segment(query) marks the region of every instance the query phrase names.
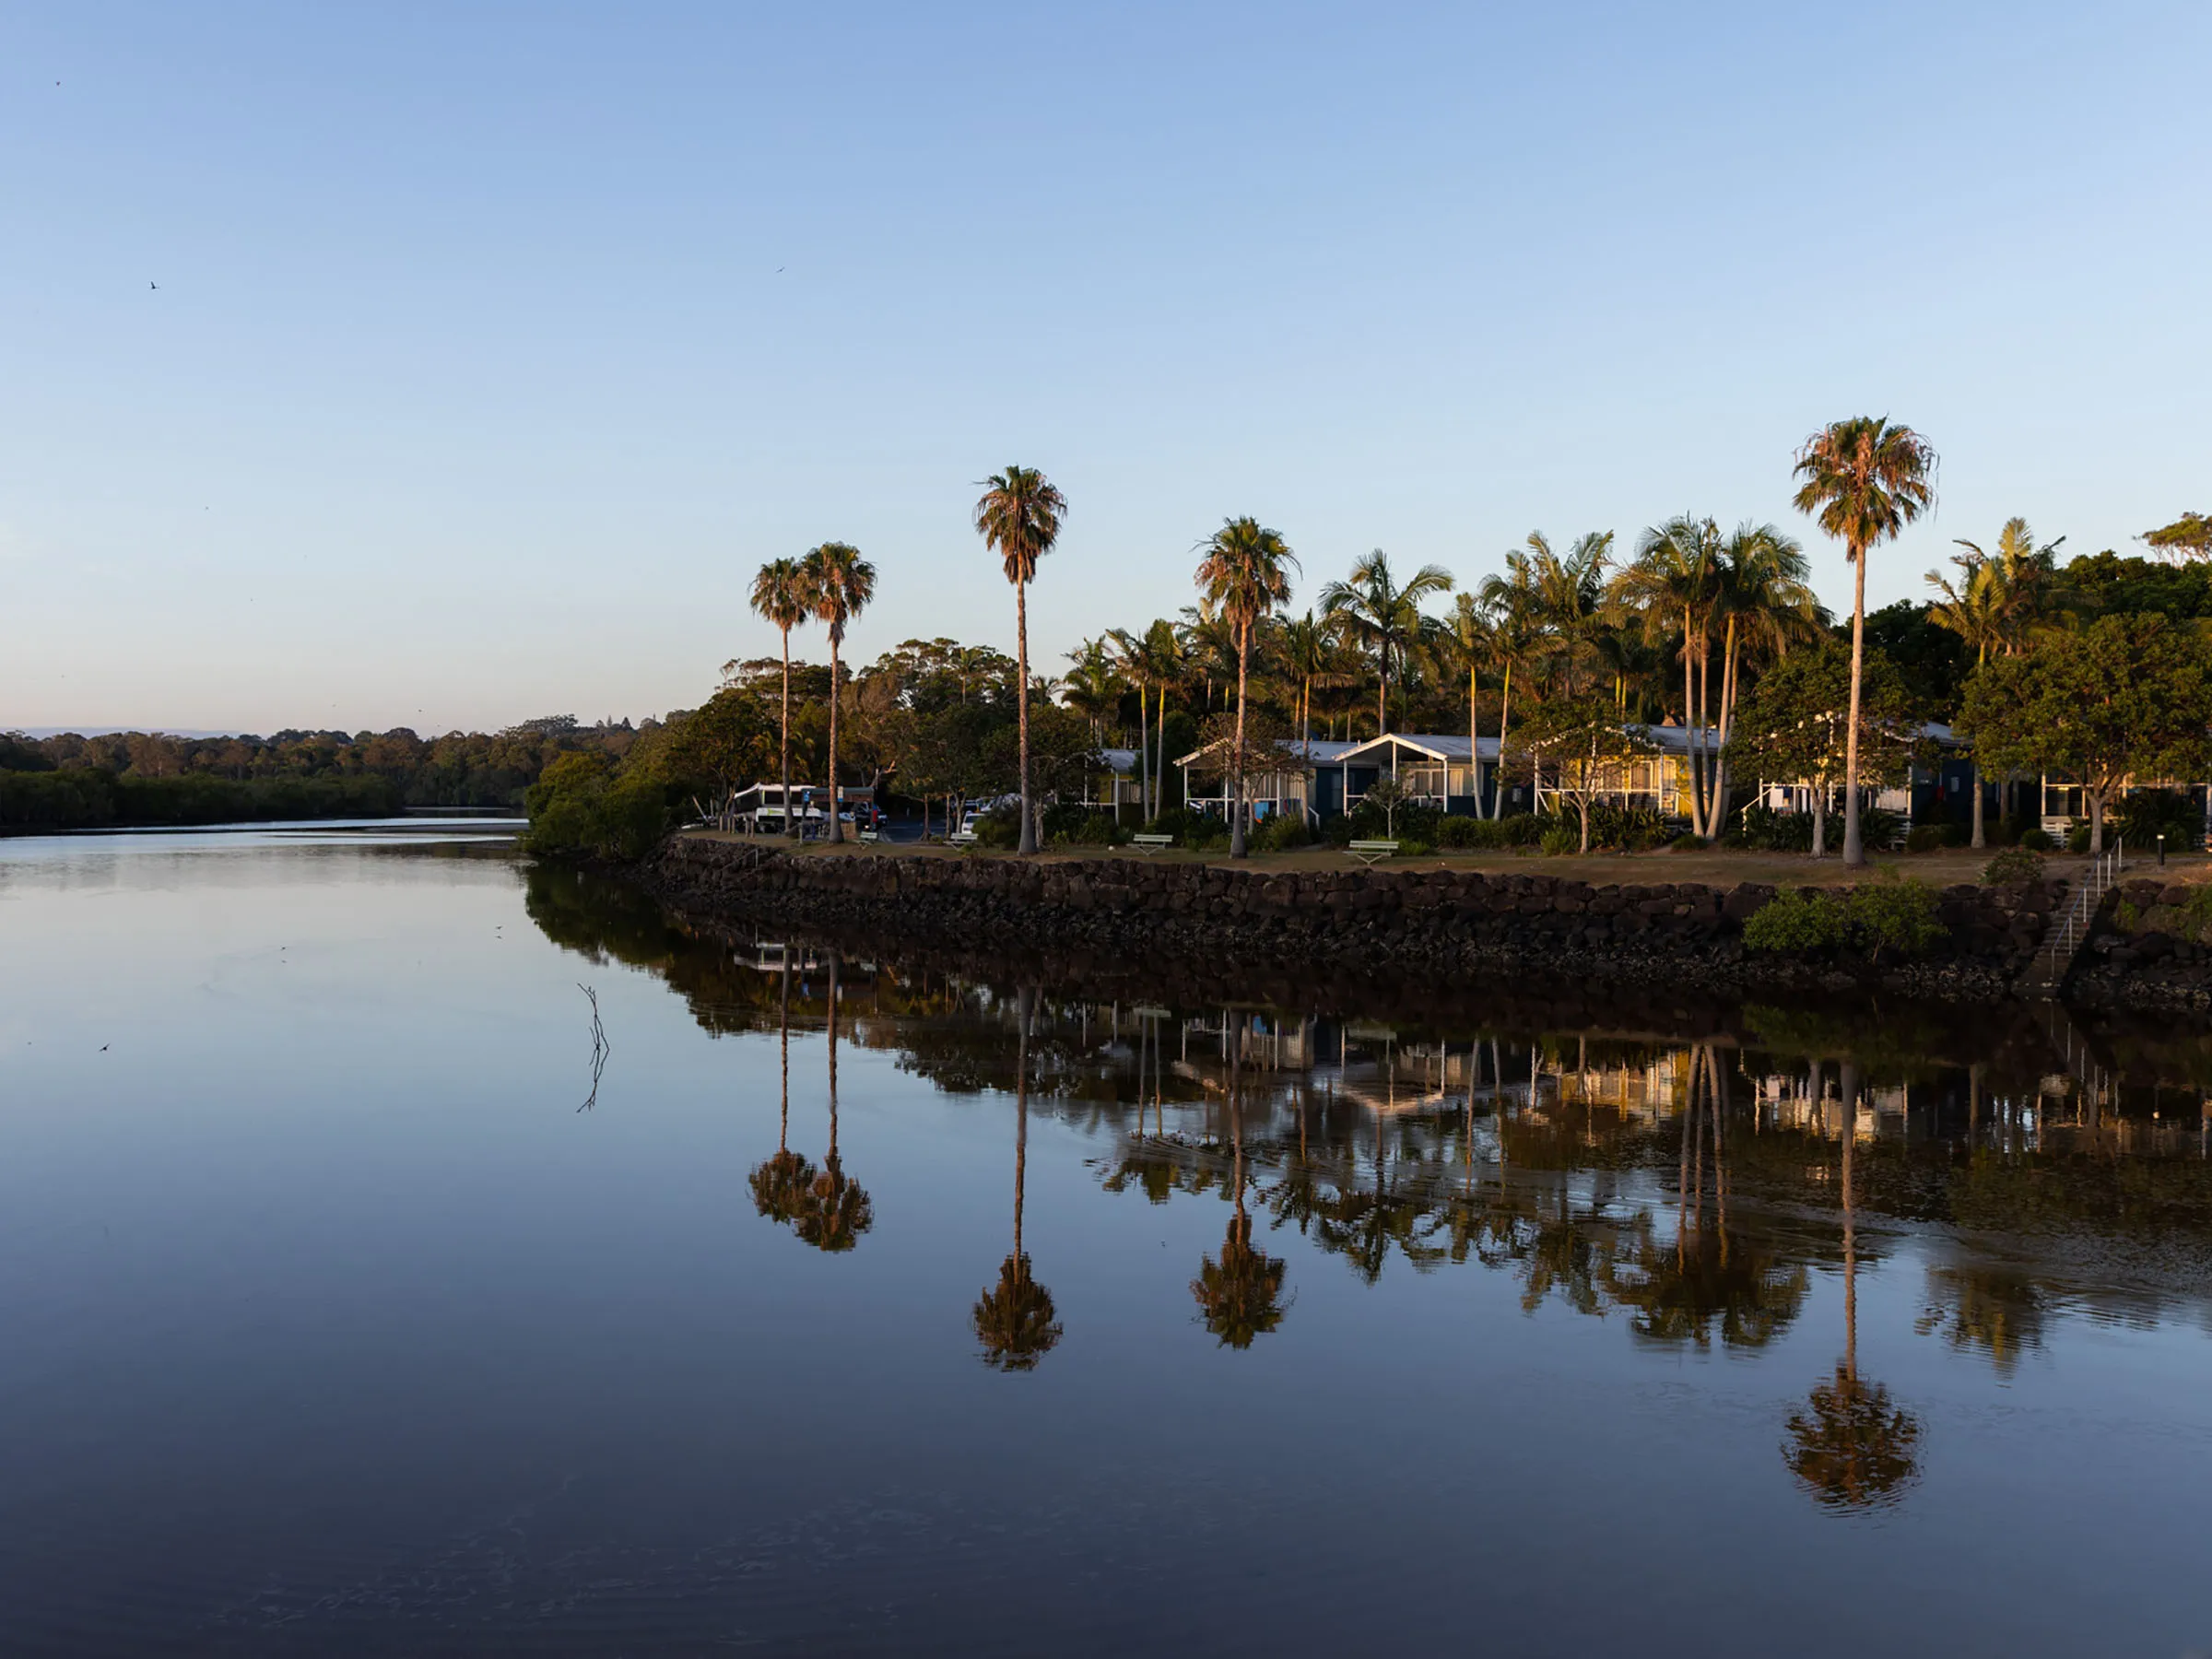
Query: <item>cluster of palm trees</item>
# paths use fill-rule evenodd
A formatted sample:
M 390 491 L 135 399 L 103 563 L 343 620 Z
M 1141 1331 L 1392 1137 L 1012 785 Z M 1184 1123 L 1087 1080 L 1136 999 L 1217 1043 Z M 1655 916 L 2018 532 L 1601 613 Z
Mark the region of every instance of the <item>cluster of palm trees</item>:
M 1249 709 L 1256 700 L 1294 721 L 1300 744 L 1310 743 L 1316 709 L 1348 735 L 1371 689 L 1376 732 L 1456 698 L 1446 688 L 1464 679 L 1468 737 L 1477 737 L 1486 689 L 1495 688 L 1501 768 L 1518 696 L 1537 702 L 1608 697 L 1620 721 L 1677 720 L 1688 731 L 1691 830 L 1715 835 L 1727 801 L 1726 741 L 1744 690 L 1762 666 L 1827 626 L 1800 543 L 1773 524 L 1747 524 L 1725 533 L 1715 519 L 1685 513 L 1644 530 L 1630 559 L 1617 560 L 1611 532 L 1584 534 L 1561 550 L 1538 533 L 1468 590 L 1435 563 L 1402 576 L 1381 549 L 1361 558 L 1300 618 L 1287 614 L 1298 560 L 1281 534 L 1249 516 L 1230 518 L 1196 548 L 1199 604 L 1138 629 L 1112 629 L 1073 651 L 1068 675 L 1040 685 L 1029 672 L 1026 593 L 1065 524 L 1067 498 L 1037 469 L 1012 465 L 984 481 L 972 523 L 1015 589 L 1022 853 L 1038 844 L 1029 763 L 1030 697 L 1055 693 L 1103 729 L 1120 724 L 1124 697 L 1136 699 L 1140 791 L 1147 818 L 1161 811 L 1170 700 L 1234 703 L 1225 771 L 1232 788 L 1231 856 L 1246 852 Z M 1870 416 L 1841 421 L 1813 435 L 1797 453 L 1795 505 L 1842 544 L 1854 568 L 1851 699 L 1845 771 L 1845 862 L 1864 863 L 1857 788 L 1865 556 L 1934 505 L 1935 453 L 1910 429 Z M 789 632 L 811 618 L 829 625 L 833 688 L 845 627 L 875 595 L 875 571 L 853 547 L 836 541 L 760 569 L 752 607 L 783 633 L 782 779 L 789 795 Z M 1976 558 L 1955 595 L 1960 618 L 2009 616 L 2030 569 L 2001 543 L 1996 556 Z M 830 698 L 830 766 L 836 774 L 838 697 Z M 1449 617 L 1424 607 L 1455 594 Z

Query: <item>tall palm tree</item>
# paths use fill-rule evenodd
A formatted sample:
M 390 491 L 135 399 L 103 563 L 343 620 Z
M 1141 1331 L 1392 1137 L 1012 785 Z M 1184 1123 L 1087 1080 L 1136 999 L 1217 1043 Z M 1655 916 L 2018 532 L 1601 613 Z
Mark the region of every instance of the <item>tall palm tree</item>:
M 1111 634 L 1086 641 L 1066 654 L 1072 665 L 1068 673 L 1060 677 L 1055 688 L 1060 700 L 1072 710 L 1084 715 L 1089 724 L 1094 743 L 1103 742 L 1105 723 L 1115 715 L 1124 689 L 1124 680 L 1110 647 Z
M 1478 589 L 1478 600 L 1489 618 L 1489 665 L 1502 678 L 1498 758 L 1495 764 L 1491 815 L 1494 819 L 1503 816 L 1506 756 L 1511 720 L 1514 670 L 1528 668 L 1542 646 L 1541 605 L 1530 563 L 1519 550 L 1507 554 L 1507 572 L 1485 577 Z
M 841 692 L 841 650 L 849 622 L 863 611 L 875 595 L 876 570 L 854 547 L 843 542 L 826 542 L 808 551 L 802 569 L 817 618 L 827 624 L 831 653 L 828 759 L 829 839 L 833 845 L 842 841 L 837 771 Z
M 779 559 L 764 564 L 756 575 L 750 596 L 751 609 L 781 630 L 782 668 L 781 733 L 780 746 L 782 817 L 786 834 L 794 839 L 799 835 L 799 821 L 792 815 L 790 794 L 791 673 L 790 638 L 793 628 L 803 624 L 813 613 L 814 604 L 802 562 L 793 559 Z
M 988 1365 L 1009 1371 L 1031 1370 L 1063 1335 L 1050 1291 L 1035 1280 L 1023 1242 L 1023 1218 L 1026 1176 L 1027 1066 L 1028 1043 L 1035 994 L 1026 986 L 1018 992 L 1017 1144 L 1013 1252 L 1002 1264 L 996 1289 L 985 1288 L 971 1312 L 971 1321 Z
M 1421 634 L 1423 619 L 1419 607 L 1424 599 L 1452 592 L 1454 582 L 1450 573 L 1434 563 L 1424 565 L 1402 584 L 1395 580 L 1385 552 L 1377 548 L 1355 563 L 1347 581 L 1328 582 L 1320 594 L 1322 614 L 1343 630 L 1376 653 L 1379 673 L 1377 713 L 1379 733 L 1388 730 L 1388 703 L 1394 660 L 1401 662 Z
M 1858 787 L 1859 729 L 1864 666 L 1865 557 L 1875 544 L 1893 538 L 1936 503 L 1936 454 L 1928 441 L 1909 428 L 1889 423 L 1886 417 L 1858 417 L 1838 421 L 1810 437 L 1798 453 L 1793 474 L 1803 481 L 1793 500 L 1797 511 L 1815 517 L 1824 533 L 1843 542 L 1854 572 L 1850 694 L 1846 738 L 1844 864 L 1854 868 L 1865 865 Z
M 1245 766 L 1246 705 L 1252 641 L 1255 625 L 1289 599 L 1290 584 L 1286 566 L 1295 569 L 1299 563 L 1279 533 L 1247 516 L 1228 520 L 1209 540 L 1199 545 L 1202 557 L 1194 578 L 1234 630 L 1237 667 L 1237 707 L 1231 758 L 1234 784 L 1230 832 L 1230 857 L 1246 857 Z
M 1755 525 L 1746 521 L 1728 537 L 1721 551 L 1717 610 L 1723 639 L 1722 688 L 1716 737 L 1718 752 L 1713 770 L 1713 833 L 1724 828 L 1728 801 L 1728 747 L 1747 656 L 1777 657 L 1792 644 L 1812 641 L 1824 624 L 1824 614 L 1810 584 L 1810 568 L 1800 543 L 1771 524 Z
M 1708 806 L 1700 684 L 1708 685 L 1712 624 L 1720 601 L 1723 541 L 1713 520 L 1683 514 L 1645 529 L 1639 540 L 1636 559 L 1611 584 L 1614 605 L 1640 615 L 1646 635 L 1663 635 L 1677 625 L 1681 634 L 1685 735 L 1690 776 L 1691 829 L 1700 837 L 1716 832 Z
M 1301 618 L 1290 619 L 1282 629 L 1280 639 L 1282 665 L 1287 678 L 1297 686 L 1301 753 L 1310 762 L 1312 694 L 1316 688 L 1342 684 L 1349 677 L 1343 673 L 1340 658 L 1341 650 L 1328 625 L 1311 609 Z
M 973 513 L 973 523 L 988 547 L 1001 555 L 1006 577 L 1017 589 L 1018 637 L 1017 683 L 1021 822 L 1018 853 L 1026 856 L 1037 851 L 1036 830 L 1030 797 L 1029 684 L 1026 625 L 1026 587 L 1035 579 L 1039 559 L 1054 547 L 1067 512 L 1066 498 L 1036 469 L 1012 465 L 987 479 Z

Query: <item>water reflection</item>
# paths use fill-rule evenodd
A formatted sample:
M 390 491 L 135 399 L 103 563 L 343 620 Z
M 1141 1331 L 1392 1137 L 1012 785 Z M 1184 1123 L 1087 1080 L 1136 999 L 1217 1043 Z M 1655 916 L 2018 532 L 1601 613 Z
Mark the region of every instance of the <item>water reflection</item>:
M 1030 1059 L 1029 1041 L 1035 1000 L 1033 992 L 1026 987 L 1017 993 L 1016 1147 L 1012 1253 L 1002 1262 L 996 1287 L 984 1288 L 971 1315 L 987 1364 L 1006 1371 L 1029 1371 L 1059 1342 L 1063 1333 L 1050 1291 L 1036 1281 L 1022 1237 L 1026 1190 Z
M 776 1026 L 782 1053 L 784 1132 L 752 1180 L 757 1207 L 821 1249 L 849 1249 L 870 1226 L 872 1202 L 841 1171 L 836 1142 L 836 1058 L 841 1034 L 953 1095 L 1005 1090 L 1014 1105 L 1013 1247 L 972 1306 L 971 1327 L 993 1368 L 1028 1371 L 1063 1339 L 1062 1311 L 1036 1276 L 1024 1240 L 1030 1116 L 1034 1105 L 1103 1144 L 1090 1165 L 1101 1194 L 1161 1206 L 1204 1197 L 1228 1206 L 1225 1231 L 1187 1284 L 1199 1323 L 1219 1346 L 1243 1351 L 1282 1327 L 1300 1273 L 1333 1260 L 1361 1283 L 1465 1266 L 1512 1276 L 1524 1312 L 1553 1308 L 1618 1324 L 1638 1348 L 1759 1355 L 1795 1329 L 1823 1276 L 1841 1290 L 1842 1354 L 1795 1405 L 1773 1416 L 1789 1477 L 1823 1509 L 1895 1506 L 1917 1481 L 1926 1430 L 1920 1414 L 1860 1367 L 1860 1277 L 1912 1237 L 1936 1256 L 1912 1330 L 2007 1377 L 2067 1312 L 2143 1318 L 2183 1300 L 2198 1308 L 2212 1242 L 2212 1148 L 2202 1087 L 2212 1062 L 2201 1039 L 2125 1030 L 2086 1035 L 2059 1014 L 2009 1013 L 1963 1049 L 1959 1023 L 1919 1010 L 1746 1007 L 1564 1029 L 1432 1002 L 1415 1015 L 1346 1004 L 1341 987 L 1316 987 L 1308 1006 L 1088 995 L 1081 981 L 1007 985 L 993 962 L 886 961 L 859 947 L 687 931 L 640 900 L 587 892 L 569 872 L 532 876 L 530 911 L 560 944 L 650 967 L 718 1034 Z M 794 1026 L 824 1031 L 830 1056 L 830 1147 L 821 1171 L 787 1150 L 789 1048 Z M 827 971 L 827 996 L 794 993 L 794 964 Z M 1312 1260 L 1269 1246 L 1276 1236 L 1301 1240 Z

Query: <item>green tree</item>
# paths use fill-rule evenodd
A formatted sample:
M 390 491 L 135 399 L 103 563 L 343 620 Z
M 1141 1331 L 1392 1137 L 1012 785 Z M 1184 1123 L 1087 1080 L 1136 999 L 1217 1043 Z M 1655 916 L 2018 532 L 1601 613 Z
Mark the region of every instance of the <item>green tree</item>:
M 1864 654 L 1865 557 L 1876 543 L 1893 538 L 1936 503 L 1936 454 L 1929 443 L 1912 429 L 1876 417 L 1858 417 L 1838 421 L 1809 438 L 1797 455 L 1793 473 L 1803 481 L 1793 500 L 1797 511 L 1815 517 L 1824 533 L 1843 542 L 1854 573 L 1852 646 L 1851 717 L 1846 730 L 1844 864 L 1856 868 L 1866 863 L 1860 823 L 1858 734 Z
M 2061 774 L 2081 783 L 2089 807 L 2091 852 L 2101 853 L 2105 816 L 2115 795 L 2130 779 L 2197 779 L 2212 765 L 2212 649 L 2199 633 L 2154 615 L 2104 617 L 2078 630 L 2053 630 L 2023 655 L 1992 659 L 1970 678 L 1959 723 L 1987 762 L 2007 769 Z
M 831 654 L 829 703 L 828 792 L 829 795 L 829 840 L 833 845 L 842 841 L 838 779 L 839 715 L 841 688 L 840 653 L 849 622 L 863 611 L 875 594 L 877 574 L 874 566 L 864 559 L 857 548 L 843 542 L 826 542 L 808 551 L 803 566 L 804 582 L 816 617 L 827 625 Z
M 717 809 L 735 789 L 764 770 L 771 735 L 758 699 L 749 691 L 727 687 L 716 692 L 704 706 L 671 722 L 672 729 L 663 748 L 665 766 L 676 779 L 711 782 L 715 787 Z
M 1608 795 L 1626 793 L 1625 769 L 1636 760 L 1658 753 L 1645 728 L 1623 724 L 1610 697 L 1590 692 L 1570 696 L 1561 691 L 1539 702 L 1524 717 L 1522 766 L 1534 783 L 1564 797 L 1578 810 L 1581 853 L 1590 852 L 1592 807 Z
M 1018 642 L 1016 692 L 1019 735 L 1021 819 L 1018 852 L 1026 856 L 1036 852 L 1036 819 L 1030 790 L 1030 695 L 1026 625 L 1026 588 L 1035 579 L 1039 559 L 1055 545 L 1067 512 L 1066 498 L 1036 469 L 1012 465 L 985 480 L 985 492 L 974 508 L 973 524 L 988 547 L 1001 556 L 1006 576 L 1017 590 Z
M 1237 668 L 1237 710 L 1230 766 L 1236 792 L 1231 812 L 1230 857 L 1246 857 L 1245 748 L 1246 706 L 1252 641 L 1255 625 L 1289 599 L 1290 586 L 1287 568 L 1297 569 L 1297 560 L 1279 533 L 1247 516 L 1230 519 L 1200 548 L 1202 556 L 1194 579 L 1234 629 Z
M 1378 733 L 1389 730 L 1388 707 L 1394 663 L 1401 663 L 1422 638 L 1426 620 L 1418 607 L 1425 599 L 1451 592 L 1454 584 L 1450 573 L 1436 564 L 1424 565 L 1402 584 L 1394 578 L 1387 556 L 1380 548 L 1356 562 L 1346 581 L 1328 582 L 1320 594 L 1321 611 L 1341 631 L 1375 652 L 1379 674 L 1377 711 Z
M 873 1224 L 872 1197 L 844 1172 L 839 1151 L 838 1046 L 840 1005 L 839 956 L 833 951 L 829 955 L 827 1010 L 829 1142 L 824 1165 L 815 1176 L 797 1215 L 795 1230 L 800 1239 L 818 1249 L 832 1253 L 851 1251 Z
M 1774 525 L 1745 523 L 1729 536 L 1722 547 L 1718 610 L 1722 638 L 1723 678 L 1713 776 L 1712 833 L 1724 829 L 1729 799 L 1727 747 L 1748 661 L 1769 662 L 1785 654 L 1792 645 L 1813 641 L 1826 619 L 1811 586 L 1809 565 L 1799 543 Z
M 750 600 L 752 609 L 780 630 L 782 641 L 782 700 L 780 752 L 781 800 L 786 833 L 795 839 L 800 831 L 800 821 L 791 810 L 790 742 L 791 727 L 791 631 L 814 613 L 815 598 L 809 590 L 807 573 L 799 559 L 782 559 L 765 562 L 755 577 Z
M 800 1216 L 817 1174 L 810 1161 L 788 1148 L 790 1001 L 790 943 L 782 945 L 783 961 L 780 979 L 778 1010 L 781 1072 L 779 1147 L 776 1153 L 752 1171 L 748 1180 L 758 1215 L 783 1225 L 793 1225 Z
M 1826 852 L 1826 810 L 1829 793 L 1845 775 L 1850 755 L 1858 754 L 1862 781 L 1888 786 L 1904 782 L 1924 745 L 1919 712 L 1894 665 L 1878 650 L 1860 655 L 1854 682 L 1853 654 L 1833 637 L 1815 647 L 1794 652 L 1769 668 L 1745 702 L 1730 747 L 1746 766 L 1768 781 L 1813 786 L 1815 857 Z M 1860 715 L 1855 735 L 1847 729 L 1854 701 Z
M 2171 558 L 2212 559 L 2212 517 L 2188 511 L 2172 523 L 2146 533 L 2138 539 Z

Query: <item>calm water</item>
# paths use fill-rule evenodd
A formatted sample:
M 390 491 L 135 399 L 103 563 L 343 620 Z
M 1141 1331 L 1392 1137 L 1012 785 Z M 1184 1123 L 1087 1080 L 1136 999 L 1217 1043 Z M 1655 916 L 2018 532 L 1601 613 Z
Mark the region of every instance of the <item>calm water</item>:
M 2089 1032 L 2020 1018 L 1623 1009 L 1611 1026 L 1550 1026 L 1492 986 L 1404 1010 L 1337 984 L 1263 1006 L 1201 1006 L 1135 971 L 1041 983 L 802 942 L 690 939 L 619 888 L 524 864 L 451 828 L 0 841 L 0 1648 L 10 1653 L 486 1653 L 1283 1652 L 2178 1654 L 2212 1649 L 2205 1523 L 2212 1507 L 2212 1171 L 2201 1104 L 2212 1046 L 2155 1027 Z

